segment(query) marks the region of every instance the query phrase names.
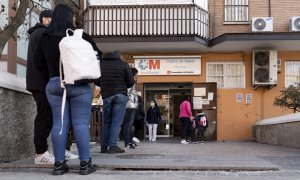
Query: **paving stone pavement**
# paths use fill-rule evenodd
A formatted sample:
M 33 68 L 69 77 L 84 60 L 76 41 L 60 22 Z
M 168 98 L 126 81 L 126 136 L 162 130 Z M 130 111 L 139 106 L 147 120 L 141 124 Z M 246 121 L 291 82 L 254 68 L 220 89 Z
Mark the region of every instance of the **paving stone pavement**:
M 189 144 L 185 145 L 181 144 L 179 139 L 159 139 L 155 143 L 146 141 L 142 141 L 136 149 L 128 150 L 122 154 L 107 154 L 99 153 L 100 149 L 99 144 L 91 144 L 91 154 L 94 163 L 98 165 L 97 173 L 87 176 L 88 178 L 99 177 L 107 179 L 135 179 L 155 179 L 159 178 L 168 179 L 195 179 L 195 177 L 205 177 L 205 179 L 256 179 L 300 179 L 300 149 L 269 145 L 257 143 L 251 141 L 245 142 L 207 142 L 203 144 Z M 28 159 L 15 162 L 0 164 L 0 174 L 2 178 L 6 177 L 9 179 L 10 175 L 16 179 L 26 179 L 28 177 L 39 179 L 54 179 L 51 173 L 52 166 L 42 166 L 33 164 L 33 159 Z M 71 160 L 67 162 L 71 168 L 71 172 L 60 178 L 74 180 L 80 177 L 77 173 L 79 160 Z M 72 145 L 72 152 L 77 153 L 76 147 Z M 119 142 L 119 146 L 124 147 L 123 142 Z

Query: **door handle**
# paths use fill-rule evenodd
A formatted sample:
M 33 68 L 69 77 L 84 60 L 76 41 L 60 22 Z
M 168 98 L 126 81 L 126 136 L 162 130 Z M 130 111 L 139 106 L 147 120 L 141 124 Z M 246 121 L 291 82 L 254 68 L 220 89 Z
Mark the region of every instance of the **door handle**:
M 214 124 L 216 124 L 216 121 L 211 122 Z

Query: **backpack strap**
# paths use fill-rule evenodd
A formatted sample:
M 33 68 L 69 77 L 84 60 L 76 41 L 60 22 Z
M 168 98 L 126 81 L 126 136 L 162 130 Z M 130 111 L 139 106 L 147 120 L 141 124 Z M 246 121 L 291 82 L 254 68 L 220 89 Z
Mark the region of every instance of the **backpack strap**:
M 62 101 L 61 114 L 61 123 L 62 121 L 61 129 L 59 135 L 61 135 L 62 134 L 63 124 L 64 111 L 65 107 L 66 99 L 66 92 L 65 83 L 63 79 L 62 78 L 62 62 L 60 57 L 59 67 L 60 73 L 60 84 L 61 88 L 63 88 L 64 89 Z
M 60 79 L 60 84 L 61 88 L 65 89 L 64 90 L 62 100 L 61 115 L 61 123 L 62 121 L 61 129 L 59 133 L 60 136 L 62 134 L 63 126 L 64 113 L 66 100 L 66 92 L 65 83 L 63 79 L 62 78 L 63 74 L 63 70 L 61 58 L 59 59 L 59 63 Z M 68 31 L 72 31 L 74 34 L 74 31 L 73 30 L 68 28 L 66 31 L 66 36 L 69 37 Z
M 64 122 L 63 124 L 64 114 L 66 99 L 66 88 L 64 88 L 64 90 L 62 100 L 61 115 L 61 123 L 62 121 L 61 129 L 59 133 L 60 136 L 62 134 L 63 126 Z
M 66 36 L 69 37 L 70 35 L 68 33 L 69 31 L 73 32 L 74 35 L 74 31 L 71 29 L 69 27 L 66 31 Z

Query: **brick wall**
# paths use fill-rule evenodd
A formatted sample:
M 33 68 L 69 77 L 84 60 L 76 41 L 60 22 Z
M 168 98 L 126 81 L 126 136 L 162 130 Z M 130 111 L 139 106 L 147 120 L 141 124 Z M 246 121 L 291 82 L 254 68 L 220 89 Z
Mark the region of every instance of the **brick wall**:
M 212 38 L 219 36 L 225 33 L 251 33 L 251 21 L 252 17 L 269 17 L 269 0 L 249 0 L 249 24 L 224 24 L 224 0 L 210 0 L 208 5 L 209 9 L 209 13 L 211 14 L 211 32 Z M 300 16 L 300 4 L 299 0 L 287 0 L 283 1 L 279 0 L 271 0 L 271 17 L 273 17 L 273 32 L 289 32 L 289 21 L 292 16 Z

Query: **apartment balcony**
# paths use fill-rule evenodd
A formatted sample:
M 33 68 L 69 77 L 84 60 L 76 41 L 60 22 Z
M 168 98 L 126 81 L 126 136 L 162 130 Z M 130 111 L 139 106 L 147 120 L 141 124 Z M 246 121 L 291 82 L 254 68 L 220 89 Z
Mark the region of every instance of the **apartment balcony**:
M 200 50 L 207 47 L 208 41 L 210 37 L 210 17 L 208 12 L 200 7 L 192 3 L 190 4 L 168 4 L 146 5 L 121 5 L 105 6 L 101 5 L 88 7 L 84 15 L 84 25 L 85 31 L 91 35 L 96 42 L 99 48 L 104 51 L 110 51 L 118 49 L 124 52 L 149 52 L 168 51 L 172 52 L 185 51 L 191 51 Z

